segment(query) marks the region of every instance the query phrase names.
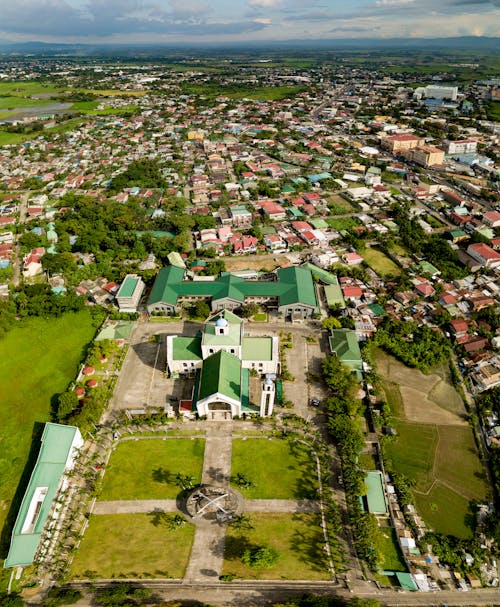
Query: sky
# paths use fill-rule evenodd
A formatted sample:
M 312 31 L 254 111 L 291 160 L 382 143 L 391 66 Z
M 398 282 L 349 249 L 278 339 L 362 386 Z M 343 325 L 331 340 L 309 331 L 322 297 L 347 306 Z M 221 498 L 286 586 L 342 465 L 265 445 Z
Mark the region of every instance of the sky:
M 65 43 L 142 43 L 268 41 L 337 38 L 440 38 L 460 36 L 500 36 L 500 0 L 0 0 L 0 40 L 13 42 L 34 41 Z

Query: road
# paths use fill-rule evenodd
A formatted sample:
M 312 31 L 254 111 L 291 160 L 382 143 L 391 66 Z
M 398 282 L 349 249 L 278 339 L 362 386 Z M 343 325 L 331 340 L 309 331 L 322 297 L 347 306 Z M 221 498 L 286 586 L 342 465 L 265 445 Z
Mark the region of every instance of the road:
M 142 580 L 140 584 L 153 590 L 151 602 L 157 604 L 166 601 L 198 601 L 203 604 L 211 604 L 220 607 L 264 607 L 273 603 L 306 593 L 337 596 L 349 600 L 354 594 L 345 589 L 336 587 L 331 582 L 283 582 L 271 581 L 216 583 L 183 583 L 178 581 L 162 582 Z M 415 606 L 423 607 L 456 606 L 498 606 L 499 589 L 483 589 L 466 592 L 451 591 L 432 593 L 402 592 L 390 592 L 373 591 L 355 594 L 364 599 L 374 599 L 380 601 L 382 605 L 390 607 Z M 78 607 L 91 607 L 95 605 L 90 595 L 86 596 L 75 605 Z M 93 583 L 96 588 L 101 588 L 117 582 L 110 579 L 108 582 Z M 91 584 L 71 584 L 87 592 Z M 129 580 L 136 583 L 138 580 Z
M 13 266 L 13 283 L 15 287 L 19 286 L 20 282 L 21 272 L 21 266 L 22 262 L 21 257 L 21 248 L 19 242 L 19 234 L 16 234 L 15 239 L 15 244 Z M 24 224 L 26 220 L 27 204 L 30 192 L 26 192 L 21 195 L 20 199 L 19 208 L 19 224 Z

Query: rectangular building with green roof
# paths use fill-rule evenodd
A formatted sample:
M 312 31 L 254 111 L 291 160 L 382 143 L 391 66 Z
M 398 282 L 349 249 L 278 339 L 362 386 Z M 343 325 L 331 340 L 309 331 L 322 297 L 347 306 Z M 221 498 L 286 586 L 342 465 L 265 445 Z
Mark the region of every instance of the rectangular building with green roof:
M 24 567 L 32 564 L 39 549 L 41 537 L 44 531 L 55 526 L 60 512 L 60 506 L 53 507 L 54 501 L 58 493 L 66 488 L 67 482 L 66 473 L 73 468 L 76 455 L 84 443 L 78 427 L 47 423 L 42 436 L 39 454 L 19 510 L 13 530 L 11 542 L 7 558 L 4 563 L 4 567 Z
M 352 369 L 360 380 L 363 368 L 363 364 L 360 350 L 355 331 L 348 329 L 332 329 L 329 339 L 329 343 L 332 353 L 336 355 L 342 363 Z
M 180 268 L 169 266 L 159 272 L 148 301 L 148 313 L 153 314 L 162 314 L 177 313 L 184 302 L 193 302 L 201 299 L 209 302 L 213 311 L 224 310 L 233 310 L 249 302 L 275 307 L 282 314 L 296 319 L 309 317 L 318 311 L 316 291 L 311 272 L 308 268 L 294 267 L 277 269 L 276 281 L 246 280 L 233 274 L 225 274 L 212 281 L 197 281 L 185 280 L 185 272 Z
M 134 313 L 137 311 L 143 291 L 144 291 L 145 285 L 140 276 L 133 274 L 128 274 L 123 281 L 116 296 L 116 301 L 121 312 Z

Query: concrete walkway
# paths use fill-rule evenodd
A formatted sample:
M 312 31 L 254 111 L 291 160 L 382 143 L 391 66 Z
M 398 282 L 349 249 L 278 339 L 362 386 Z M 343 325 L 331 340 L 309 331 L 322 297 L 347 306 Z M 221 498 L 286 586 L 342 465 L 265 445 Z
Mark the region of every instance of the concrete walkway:
M 184 578 L 184 583 L 201 582 L 213 582 L 217 581 L 222 571 L 224 557 L 225 537 L 225 527 L 215 524 L 197 525 L 189 563 Z
M 96 502 L 95 506 L 93 510 L 93 514 L 114 514 L 137 513 L 147 513 L 159 510 L 166 512 L 174 512 L 178 510 L 175 499 L 166 499 L 164 500 L 126 500 L 108 501 Z
M 202 478 L 202 484 L 213 484 L 225 486 L 229 486 L 231 469 L 232 441 L 232 422 L 224 421 L 226 422 L 210 422 L 207 427 Z
M 311 500 L 291 500 L 269 499 L 256 499 L 252 500 L 244 500 L 243 505 L 243 512 L 248 513 L 252 512 L 257 513 L 307 513 L 318 512 L 320 511 L 319 502 Z

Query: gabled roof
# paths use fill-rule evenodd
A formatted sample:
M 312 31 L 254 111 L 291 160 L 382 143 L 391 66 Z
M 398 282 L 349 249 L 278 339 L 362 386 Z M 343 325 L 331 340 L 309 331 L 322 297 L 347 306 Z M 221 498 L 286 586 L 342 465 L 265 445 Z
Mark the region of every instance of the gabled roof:
M 293 267 L 279 269 L 277 273 L 278 278 L 277 282 L 248 280 L 231 274 L 226 274 L 212 281 L 183 281 L 184 271 L 173 266 L 169 266 L 160 270 L 152 290 L 148 303 L 150 305 L 160 302 L 176 305 L 179 296 L 200 296 L 209 297 L 214 300 L 229 299 L 238 302 L 244 303 L 246 297 L 277 297 L 280 306 L 299 304 L 317 308 L 316 293 L 311 273 L 307 268 Z
M 241 362 L 237 357 L 221 350 L 204 360 L 201 376 L 198 401 L 209 397 L 218 393 L 232 399 L 240 401 L 241 395 Z
M 353 369 L 361 371 L 362 369 L 362 359 L 355 331 L 347 329 L 333 329 L 329 338 L 330 347 L 332 352 L 336 354 L 340 361 Z
M 42 533 L 63 476 L 78 428 L 58 424 L 46 423 L 42 437 L 39 454 L 17 516 L 12 535 L 12 540 L 7 558 L 4 563 L 4 567 L 11 567 L 28 565 L 32 563 L 39 545 Z

